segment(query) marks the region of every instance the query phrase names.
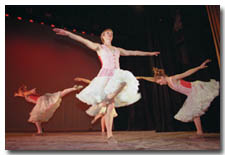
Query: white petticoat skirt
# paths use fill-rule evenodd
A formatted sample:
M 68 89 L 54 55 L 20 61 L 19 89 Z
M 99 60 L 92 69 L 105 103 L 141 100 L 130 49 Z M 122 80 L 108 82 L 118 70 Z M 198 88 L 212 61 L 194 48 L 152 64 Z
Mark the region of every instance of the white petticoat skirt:
M 174 117 L 174 118 L 183 122 L 188 122 L 193 121 L 194 118 L 200 116 L 202 116 L 208 108 L 215 97 L 219 95 L 219 82 L 218 82 L 213 79 L 212 79 L 208 82 L 198 81 L 192 82 L 192 91 L 185 101 L 182 107 Z
M 33 123 L 38 122 L 46 122 L 52 117 L 54 113 L 58 108 L 59 107 L 62 100 L 60 96 L 60 90 L 59 92 L 53 93 L 47 93 L 44 95 L 39 97 L 37 101 L 37 103 L 34 107 L 30 113 L 30 117 L 28 121 Z
M 141 97 L 140 93 L 138 93 L 138 90 L 139 82 L 131 72 L 125 70 L 117 69 L 116 69 L 112 77 L 104 77 L 100 76 L 95 77 L 87 87 L 83 89 L 80 93 L 76 95 L 77 98 L 83 102 L 89 105 L 95 105 L 101 103 L 105 98 L 108 95 L 115 92 L 120 86 L 121 82 L 126 82 L 126 85 L 120 93 L 115 97 L 115 101 L 114 106 L 117 107 L 121 107 L 130 105 L 138 101 Z
M 100 107 L 97 106 L 99 105 L 92 105 L 91 107 L 86 110 L 86 113 L 90 116 L 95 116 L 99 114 L 105 115 L 107 111 L 107 107 L 106 106 Z M 117 117 L 118 115 L 114 107 L 112 111 L 113 117 Z

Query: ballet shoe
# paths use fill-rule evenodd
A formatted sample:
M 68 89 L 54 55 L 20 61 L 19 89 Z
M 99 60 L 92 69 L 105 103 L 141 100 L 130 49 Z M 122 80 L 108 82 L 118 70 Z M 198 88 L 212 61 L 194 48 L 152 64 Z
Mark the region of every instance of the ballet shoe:
M 75 88 L 77 90 L 82 89 L 84 87 L 81 85 L 74 85 L 73 88 Z
M 107 143 L 110 144 L 117 144 L 119 142 L 112 136 L 108 138 L 107 139 Z

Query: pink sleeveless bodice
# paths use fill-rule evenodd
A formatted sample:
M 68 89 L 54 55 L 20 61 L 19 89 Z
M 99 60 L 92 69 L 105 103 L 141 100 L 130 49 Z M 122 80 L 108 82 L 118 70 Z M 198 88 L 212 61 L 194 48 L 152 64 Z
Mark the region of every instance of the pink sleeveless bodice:
M 120 68 L 119 63 L 120 52 L 117 49 L 113 50 L 104 45 L 101 45 L 101 48 L 99 52 L 98 53 L 99 58 L 101 62 L 102 66 L 97 76 L 113 76 L 114 71 L 115 69 L 119 69 Z
M 36 95 L 29 95 L 29 98 L 35 101 L 36 102 L 40 96 Z
M 173 83 L 173 82 L 171 77 L 169 78 L 170 82 L 171 85 L 170 85 L 172 89 L 178 92 L 188 96 L 191 92 L 192 91 L 191 82 L 183 81 L 185 80 L 180 80 L 176 83 Z

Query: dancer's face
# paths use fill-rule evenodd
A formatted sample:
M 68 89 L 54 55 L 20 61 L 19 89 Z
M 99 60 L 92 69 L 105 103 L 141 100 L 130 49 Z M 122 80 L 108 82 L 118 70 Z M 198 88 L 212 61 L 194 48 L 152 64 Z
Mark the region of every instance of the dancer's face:
M 102 39 L 103 37 L 104 42 L 107 41 L 108 41 L 112 42 L 113 38 L 113 32 L 110 30 L 106 30 L 103 34 Z
M 156 84 L 157 83 L 161 85 L 167 85 L 168 84 L 166 78 L 167 77 L 162 76 L 160 77 L 156 80 Z

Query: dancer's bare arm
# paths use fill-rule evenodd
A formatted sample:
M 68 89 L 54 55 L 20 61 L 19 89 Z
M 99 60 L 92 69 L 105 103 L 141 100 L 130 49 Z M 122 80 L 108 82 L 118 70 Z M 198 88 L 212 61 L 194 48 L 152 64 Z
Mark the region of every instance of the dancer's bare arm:
M 186 77 L 191 75 L 200 70 L 209 67 L 205 65 L 212 60 L 208 59 L 204 61 L 200 66 L 190 69 L 183 73 L 172 76 L 173 79 L 177 80 L 182 79 Z
M 147 77 L 141 76 L 137 76 L 136 79 L 141 79 L 146 80 L 150 82 L 155 82 L 155 81 L 154 77 Z
M 36 88 L 33 88 L 33 89 L 23 92 L 24 96 L 28 96 L 32 94 L 36 94 Z
M 28 96 L 32 94 L 36 94 L 36 88 L 26 91 L 23 91 L 19 90 L 18 92 L 14 93 L 15 98 L 17 96 L 23 97 Z
M 95 51 L 97 51 L 99 49 L 100 45 L 99 43 L 95 43 L 91 41 L 80 36 L 70 32 L 63 29 L 58 28 L 54 28 L 53 31 L 57 33 L 56 34 L 69 37 L 70 38 L 79 42 L 80 42 L 85 45 L 89 48 Z
M 120 55 L 123 56 L 157 56 L 161 53 L 157 51 L 153 52 L 147 52 L 136 50 L 126 50 L 122 48 L 118 48 L 118 47 L 116 48 L 120 51 Z

